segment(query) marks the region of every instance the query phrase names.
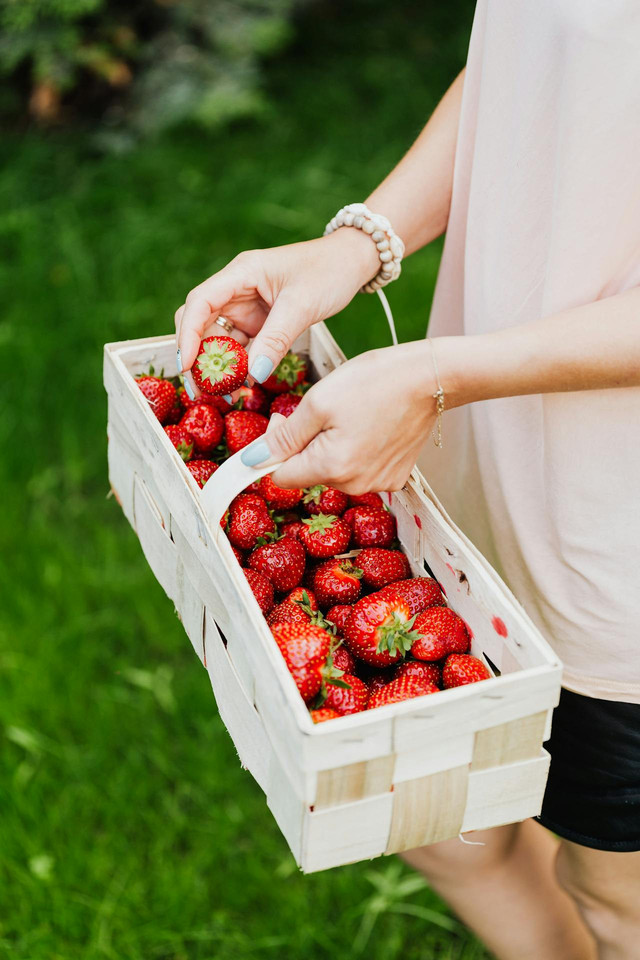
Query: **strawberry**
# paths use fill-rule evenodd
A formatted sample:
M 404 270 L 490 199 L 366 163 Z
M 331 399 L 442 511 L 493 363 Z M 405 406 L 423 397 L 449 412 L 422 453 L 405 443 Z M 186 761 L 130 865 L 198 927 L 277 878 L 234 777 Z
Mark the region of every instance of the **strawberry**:
M 274 638 L 295 681 L 302 698 L 307 702 L 315 697 L 320 692 L 330 650 L 331 636 L 322 628 L 310 623 L 303 624 L 281 623 L 271 628 Z
M 298 520 L 291 520 L 283 523 L 280 529 L 283 535 L 289 536 L 299 540 L 301 539 L 300 533 L 305 529 L 303 522 Z
M 251 483 L 246 487 L 245 487 L 243 492 L 247 494 L 251 494 L 261 496 L 260 489 L 260 481 L 258 480 Z
M 221 440 L 224 429 L 224 424 L 221 415 L 213 406 L 206 404 L 199 404 L 187 410 L 179 424 L 192 435 L 195 447 L 198 452 L 211 452 Z
M 270 414 L 278 413 L 286 417 L 290 416 L 296 408 L 302 399 L 301 395 L 287 392 L 276 395 L 273 399 L 270 406 Z
M 260 385 L 255 384 L 251 387 L 243 386 L 237 391 L 239 395 L 236 404 L 236 409 L 253 412 L 267 416 L 269 413 L 269 398 Z
M 340 604 L 333 606 L 327 611 L 326 616 L 327 619 L 334 624 L 339 635 L 343 636 L 346 623 L 352 612 L 352 605 L 348 604 Z
M 390 681 L 396 677 L 387 670 L 387 671 L 380 670 L 375 673 L 369 678 L 368 683 L 370 693 L 370 697 L 375 693 L 390 683 Z M 400 663 L 398 670 L 402 665 Z
M 341 682 L 348 684 L 348 688 L 341 685 L 327 684 L 327 695 L 323 706 L 334 709 L 341 715 L 346 715 L 356 713 L 365 709 L 369 696 L 369 690 L 366 684 L 353 674 L 345 673 L 340 677 Z
M 395 679 L 370 695 L 367 709 L 372 709 L 419 696 L 438 692 L 439 688 L 434 684 L 419 678 L 411 676 L 402 676 Z
M 314 612 L 318 610 L 318 605 L 316 597 L 312 591 L 300 586 L 292 589 L 285 599 L 285 603 L 287 601 L 298 604 L 304 604 Z
M 329 607 L 338 603 L 345 604 L 354 604 L 360 595 L 361 589 L 360 579 L 363 572 L 349 560 L 334 558 L 320 565 L 316 570 L 313 583 L 320 607 Z
M 483 661 L 471 655 L 454 653 L 448 656 L 443 668 L 443 687 L 447 689 L 487 679 L 492 677 Z
M 355 659 L 346 646 L 342 644 L 332 651 L 332 659 L 334 667 L 348 674 L 354 673 L 356 667 L 356 663 Z
M 176 391 L 176 398 L 173 405 L 170 410 L 165 419 L 165 424 L 174 425 L 178 424 L 182 417 L 184 412 L 177 393 Z
M 218 464 L 208 460 L 192 460 L 185 464 L 187 468 L 198 484 L 202 488 L 218 468 Z
M 349 503 L 349 507 L 360 506 L 370 506 L 384 509 L 384 502 L 379 494 L 371 492 L 359 495 L 349 495 L 348 499 Z
M 195 382 L 202 391 L 209 394 L 221 396 L 232 392 L 243 384 L 248 372 L 248 357 L 244 348 L 239 342 L 228 336 L 216 336 L 206 337 L 201 341 L 199 351 L 192 369 L 192 374 Z
M 440 686 L 442 679 L 442 672 L 439 664 L 417 661 L 405 661 L 396 667 L 394 673 L 394 679 L 404 676 L 408 676 L 420 678 L 430 683 Z
M 332 515 L 320 514 L 310 519 L 303 520 L 304 529 L 300 531 L 300 538 L 306 550 L 312 557 L 327 558 L 346 551 L 349 545 L 350 537 L 350 528 L 342 519 Z
M 301 582 L 305 568 L 305 556 L 304 549 L 301 543 L 293 538 L 284 537 L 274 542 L 257 546 L 251 554 L 248 562 L 250 567 L 263 573 L 273 584 L 277 591 L 291 590 Z
M 221 396 L 213 396 L 209 394 L 202 394 L 194 399 L 190 399 L 184 387 L 181 386 L 178 390 L 178 400 L 184 412 L 192 407 L 204 404 L 212 406 L 223 416 L 234 408 Z
M 351 526 L 355 547 L 388 547 L 396 537 L 396 520 L 387 510 L 374 507 L 362 506 L 348 508 L 344 515 L 344 520 Z
M 362 580 L 365 585 L 372 588 L 379 589 L 392 582 L 408 578 L 411 573 L 409 562 L 405 554 L 400 550 L 392 550 L 381 548 L 372 547 L 363 549 L 356 558 L 358 566 L 362 569 Z
M 136 383 L 143 394 L 160 423 L 164 424 L 172 411 L 176 400 L 176 390 L 171 382 L 162 378 L 149 375 L 142 375 L 136 378 Z
M 194 441 L 192 436 L 187 429 L 179 425 L 167 425 L 164 429 L 171 442 L 184 461 L 189 460 L 193 451 Z
M 275 370 L 262 385 L 265 390 L 271 393 L 282 393 L 290 391 L 305 379 L 307 372 L 307 364 L 299 355 L 289 352 L 285 356 L 278 365 Z
M 262 574 L 258 571 L 253 569 L 244 569 L 244 574 L 259 605 L 262 612 L 265 616 L 270 612 L 274 604 L 274 588 L 270 581 Z
M 414 657 L 421 660 L 432 661 L 439 660 L 451 653 L 465 653 L 469 650 L 470 639 L 465 622 L 452 609 L 445 607 L 432 607 L 417 615 L 414 625 L 414 631 L 421 636 L 414 644 L 411 651 Z
M 224 424 L 225 439 L 232 454 L 243 448 L 265 433 L 269 422 L 267 418 L 257 413 L 249 411 L 238 411 L 234 410 L 225 417 Z
M 314 723 L 320 723 L 332 719 L 339 718 L 340 714 L 336 710 L 326 707 L 323 707 L 311 710 L 310 713 Z
M 285 600 L 273 607 L 267 618 L 267 622 L 270 627 L 283 623 L 307 623 L 311 622 L 311 616 L 297 603 Z
M 234 555 L 240 566 L 243 566 L 245 558 L 243 553 L 235 546 L 231 544 L 231 548 Z M 225 523 L 221 524 L 223 527 L 226 526 L 226 517 L 222 519 L 225 520 Z
M 347 495 L 333 487 L 326 486 L 322 484 L 318 484 L 305 490 L 303 501 L 309 514 L 313 515 L 320 514 L 325 514 L 339 516 L 346 510 L 348 501 Z
M 258 539 L 275 531 L 275 524 L 268 511 L 266 503 L 260 497 L 249 494 L 240 494 L 233 502 L 230 508 L 228 526 L 228 538 L 233 545 L 241 549 L 249 550 L 254 548 Z
M 279 487 L 273 480 L 270 474 L 261 478 L 258 485 L 260 495 L 269 503 L 272 508 L 279 509 L 290 509 L 301 501 L 303 494 L 303 489 L 287 489 Z
M 383 597 L 379 592 L 360 599 L 354 606 L 344 629 L 345 641 L 353 655 L 375 666 L 387 666 L 401 660 L 419 636 L 412 631 L 413 620 L 408 603 L 400 598 Z
M 445 601 L 437 581 L 429 577 L 418 577 L 405 580 L 397 581 L 382 588 L 382 592 L 387 596 L 400 596 L 409 603 L 412 615 L 420 613 L 433 606 L 445 606 Z

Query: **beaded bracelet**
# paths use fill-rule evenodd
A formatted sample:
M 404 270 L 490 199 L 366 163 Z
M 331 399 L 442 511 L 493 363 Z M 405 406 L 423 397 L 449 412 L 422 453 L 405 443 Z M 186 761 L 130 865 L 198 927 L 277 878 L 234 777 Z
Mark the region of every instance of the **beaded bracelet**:
M 376 245 L 381 263 L 381 267 L 377 275 L 361 288 L 362 292 L 373 293 L 378 291 L 400 275 L 401 263 L 405 250 L 404 244 L 392 227 L 388 219 L 382 215 L 372 213 L 364 203 L 353 203 L 342 207 L 327 225 L 324 232 L 325 236 L 344 226 L 354 227 L 369 235 Z

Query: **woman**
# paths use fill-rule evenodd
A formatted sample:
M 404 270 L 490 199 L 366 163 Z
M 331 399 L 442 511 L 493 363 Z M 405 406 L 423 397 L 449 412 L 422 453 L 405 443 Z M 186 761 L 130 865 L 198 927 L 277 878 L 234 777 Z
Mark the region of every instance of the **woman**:
M 640 586 L 640 74 L 640 10 L 634 0 L 539 0 L 479 0 L 466 69 L 453 83 L 414 146 L 366 202 L 371 211 L 386 216 L 411 253 L 447 231 L 427 340 L 365 353 L 350 361 L 312 388 L 292 416 L 246 450 L 247 463 L 287 461 L 274 475 L 279 485 L 301 487 L 323 480 L 349 492 L 401 489 L 416 459 L 455 520 L 502 573 L 566 664 L 563 693 L 549 746 L 553 760 L 541 820 L 560 840 L 534 820 L 477 834 L 484 846 L 464 846 L 457 840 L 409 852 L 406 856 L 502 960 L 629 960 L 640 956 Z M 364 231 L 343 226 L 327 237 L 279 248 L 244 253 L 192 291 L 176 315 L 182 366 L 189 371 L 201 337 L 221 314 L 230 320 L 243 343 L 251 336 L 250 372 L 263 382 L 302 329 L 341 310 L 380 269 L 377 246 Z M 436 416 L 436 361 L 444 394 L 443 449 L 428 442 Z

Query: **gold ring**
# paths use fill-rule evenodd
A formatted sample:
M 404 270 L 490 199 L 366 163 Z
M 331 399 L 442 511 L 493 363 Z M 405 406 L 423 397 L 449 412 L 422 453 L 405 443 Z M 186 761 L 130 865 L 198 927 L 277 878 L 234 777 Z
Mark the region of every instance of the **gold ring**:
M 231 334 L 234 329 L 234 325 L 228 320 L 222 317 L 216 319 L 215 323 L 223 328 L 227 333 Z

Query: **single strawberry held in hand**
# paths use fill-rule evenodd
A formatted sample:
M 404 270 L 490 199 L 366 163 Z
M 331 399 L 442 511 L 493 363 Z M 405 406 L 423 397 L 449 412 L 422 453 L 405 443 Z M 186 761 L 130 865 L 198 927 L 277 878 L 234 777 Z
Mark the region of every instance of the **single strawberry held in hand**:
M 218 335 L 205 338 L 201 342 L 198 354 L 192 368 L 192 375 L 199 388 L 206 393 L 213 395 L 230 394 L 244 383 L 248 372 L 248 356 L 243 346 L 231 337 Z
M 161 424 L 165 423 L 173 409 L 176 401 L 176 390 L 171 382 L 160 377 L 149 375 L 142 375 L 136 378 L 136 383 L 148 402 L 155 415 Z

